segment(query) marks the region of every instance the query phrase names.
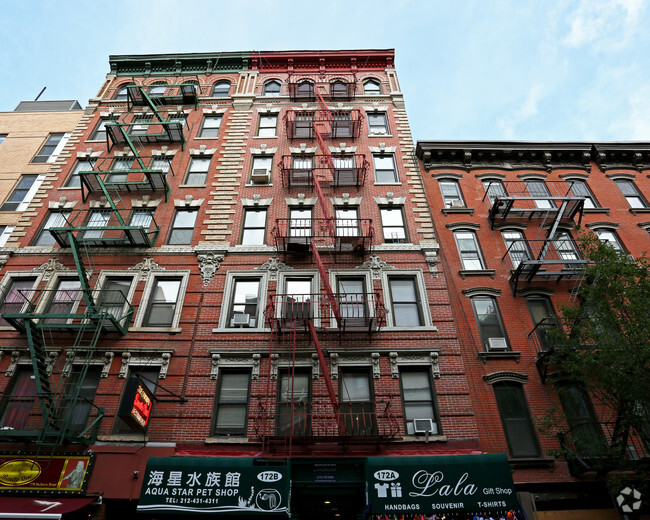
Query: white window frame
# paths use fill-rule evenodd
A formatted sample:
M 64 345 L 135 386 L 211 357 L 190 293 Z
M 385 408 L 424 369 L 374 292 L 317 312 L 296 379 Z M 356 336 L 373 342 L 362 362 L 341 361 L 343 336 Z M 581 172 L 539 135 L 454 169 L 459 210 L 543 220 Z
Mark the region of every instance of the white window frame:
M 366 117 L 368 122 L 368 135 L 372 137 L 373 136 L 377 136 L 386 137 L 391 135 L 389 125 L 388 116 L 387 112 L 383 111 L 371 111 L 366 113 Z M 373 132 L 371 128 L 378 128 L 380 125 L 372 125 L 371 127 L 370 118 L 372 116 L 383 116 L 383 132 Z
M 4 226 L 0 226 L 1 231 L 0 234 L 0 247 L 4 247 L 5 246 L 7 241 L 11 235 L 15 227 L 15 226 L 11 225 L 8 225 Z
M 7 271 L 5 274 L 0 283 L 0 295 L 5 295 L 5 293 L 13 283 L 16 280 L 22 278 L 34 278 L 35 280 L 28 296 L 28 298 L 33 297 L 34 293 L 37 289 L 44 274 L 42 273 L 31 271 Z M 10 326 L 0 326 L 0 330 L 14 330 L 14 328 Z M 4 303 L 4 299 L 0 302 L 0 303 Z M 22 311 L 25 307 L 24 305 Z M 27 305 L 26 301 L 25 305 Z
M 63 133 L 62 138 L 52 152 L 45 161 L 34 162 L 35 157 L 39 156 L 39 153 L 43 148 L 45 146 L 51 135 L 58 134 L 62 132 L 51 132 L 48 136 L 30 162 L 36 164 L 52 163 L 56 161 L 67 142 L 72 134 L 72 132 Z
M 318 270 L 306 269 L 301 269 L 297 270 L 292 270 L 278 273 L 278 278 L 276 288 L 276 294 L 286 294 L 286 287 L 287 279 L 294 279 L 298 278 L 307 279 L 307 278 L 311 279 L 310 290 L 310 294 L 319 295 L 320 299 L 324 297 L 321 293 L 321 289 L 320 274 Z M 314 311 L 313 322 L 316 327 L 320 326 L 320 300 L 314 306 Z M 276 302 L 275 317 L 280 316 L 282 311 L 281 302 Z
M 445 179 L 439 179 L 438 182 L 441 194 L 445 208 L 447 209 L 459 207 L 465 208 L 466 206 L 462 193 L 461 188 L 459 182 L 455 179 L 443 178 Z M 444 192 L 443 185 L 452 186 L 455 188 L 457 197 L 447 197 Z M 453 202 L 457 200 L 460 201 L 461 205 L 454 205 Z
M 183 182 L 182 186 L 206 186 L 208 179 L 213 156 L 194 156 L 190 157 L 188 164 L 186 173 Z M 189 180 L 190 175 L 196 175 L 199 174 L 205 174 L 205 179 L 201 184 L 194 183 L 190 183 Z M 207 168 L 204 170 L 193 169 L 194 164 L 198 165 L 199 162 L 207 161 Z
M 43 220 L 42 225 L 30 243 L 30 246 L 37 247 L 54 247 L 58 245 L 57 241 L 54 238 L 48 231 L 56 222 L 49 223 L 51 217 L 56 214 L 61 215 L 61 220 L 60 224 L 64 224 L 72 213 L 72 209 L 65 209 L 61 211 L 55 210 L 51 210 L 46 214 L 46 218 Z M 45 232 L 50 237 L 52 237 L 52 244 L 37 244 L 37 243 Z
M 152 273 L 147 280 L 143 289 L 141 301 L 132 326 L 129 330 L 139 332 L 160 332 L 177 333 L 183 331 L 179 324 L 182 313 L 183 304 L 189 280 L 190 274 L 190 270 L 180 270 L 178 271 L 169 271 Z M 143 321 L 149 307 L 149 303 L 156 280 L 167 278 L 181 278 L 179 289 L 178 299 L 171 327 L 151 327 L 143 325 Z
M 45 287 L 45 295 L 38 304 L 35 313 L 38 314 L 42 314 L 46 313 L 55 294 L 55 290 L 59 285 L 59 281 L 78 281 L 79 278 L 74 271 L 61 271 L 53 274 L 51 278 Z M 83 299 L 82 287 L 80 282 L 79 295 L 73 304 L 68 314 L 76 314 L 79 307 Z M 71 319 L 66 322 L 71 323 Z
M 600 241 L 611 246 L 619 253 L 627 254 L 627 250 L 624 246 L 620 238 L 614 229 L 606 227 L 594 227 L 592 230 L 598 237 Z M 602 234 L 609 234 L 612 238 L 604 238 L 603 240 Z
M 601 208 L 594 196 L 586 180 L 581 178 L 567 178 L 566 182 L 570 184 L 573 193 L 573 185 L 581 186 L 583 192 L 586 192 L 586 194 L 573 194 L 579 196 L 584 196 L 585 198 L 584 209 L 592 209 Z
M 430 307 L 428 300 L 427 291 L 422 270 L 419 269 L 415 270 L 398 270 L 382 271 L 381 279 L 383 295 L 383 302 L 388 311 L 386 318 L 386 325 L 382 330 L 400 331 L 421 330 L 427 330 L 438 331 L 437 327 L 433 325 Z M 392 302 L 389 281 L 390 277 L 397 278 L 415 278 L 415 288 L 418 293 L 421 308 L 422 324 L 418 327 L 400 327 L 394 325 L 392 309 Z
M 205 114 L 202 121 L 197 138 L 208 139 L 217 139 L 221 131 L 221 126 L 223 123 L 223 114 Z M 219 123 L 218 126 L 210 126 L 206 127 L 206 122 L 210 121 L 212 120 L 218 120 Z M 216 128 L 216 135 L 212 136 L 204 135 L 205 130 L 214 131 Z
M 258 126 L 257 133 L 256 137 L 271 138 L 277 137 L 278 118 L 278 113 L 274 113 L 260 112 L 258 119 Z M 262 126 L 262 121 L 266 118 L 272 118 L 275 120 L 275 124 L 272 126 Z M 272 133 L 268 132 L 272 129 Z M 269 133 L 269 135 L 265 134 Z
M 341 270 L 329 270 L 329 280 L 330 286 L 335 294 L 338 293 L 338 285 L 339 279 L 354 278 L 363 278 L 363 282 L 366 294 L 372 294 L 374 299 L 375 292 L 380 292 L 374 290 L 371 272 L 358 269 L 343 269 Z M 373 305 L 368 305 L 367 311 L 368 313 L 367 318 L 372 319 L 375 317 L 375 310 Z M 332 320 L 334 320 L 334 316 L 330 309 L 330 313 Z M 387 302 L 383 301 L 384 305 Z
M 31 201 L 40 187 L 45 178 L 46 174 L 37 174 L 34 181 L 26 193 L 24 197 L 14 210 L 6 209 L 0 211 L 12 211 L 16 212 L 25 211 L 28 207 Z M 13 194 L 23 176 L 22 174 L 17 180 L 11 191 L 2 204 L 3 205 L 10 201 L 8 200 Z M 26 175 L 35 175 L 35 174 L 23 174 Z
M 282 92 L 282 82 L 277 79 L 271 79 L 264 82 L 262 90 L 262 96 L 267 97 L 277 97 L 281 96 Z M 280 89 L 276 92 L 272 92 L 267 92 L 268 85 L 276 84 Z
M 386 152 L 388 153 L 372 153 L 374 181 L 374 185 L 396 185 L 401 184 L 395 154 Z M 384 158 L 389 157 L 392 159 L 394 176 L 392 181 L 379 181 L 377 178 L 377 171 L 376 158 Z M 387 171 L 386 169 L 381 171 Z
M 262 332 L 269 330 L 265 326 L 264 311 L 267 302 L 268 280 L 268 271 L 227 271 L 219 319 L 217 327 L 212 330 L 213 333 L 239 333 Z M 245 280 L 258 279 L 260 283 L 257 324 L 256 328 L 229 327 L 229 320 L 233 303 L 234 293 L 237 280 Z
M 120 278 L 124 279 L 131 278 L 131 282 L 129 290 L 126 297 L 127 302 L 131 302 L 132 306 L 137 285 L 137 275 L 130 271 L 104 270 L 99 273 L 96 285 L 96 289 L 93 298 L 98 299 L 100 293 L 103 289 L 109 278 Z M 131 321 L 132 324 L 134 321 L 135 311 Z M 126 302 L 123 309 L 124 311 L 126 308 Z
M 459 257 L 463 271 L 482 271 L 487 269 L 483 255 L 480 246 L 477 235 L 475 231 L 471 229 L 454 229 L 453 233 L 456 244 Z M 480 265 L 479 269 L 470 268 L 465 265 L 465 261 L 463 257 L 463 253 L 460 247 L 458 234 L 471 234 L 473 239 L 477 254 Z

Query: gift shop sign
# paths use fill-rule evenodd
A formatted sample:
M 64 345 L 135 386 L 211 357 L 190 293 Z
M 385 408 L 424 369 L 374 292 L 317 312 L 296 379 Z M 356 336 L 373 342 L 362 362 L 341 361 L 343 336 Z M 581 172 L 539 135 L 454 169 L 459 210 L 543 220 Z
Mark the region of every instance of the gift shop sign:
M 70 455 L 46 457 L 34 455 L 0 455 L 0 491 L 28 491 L 39 492 L 46 491 L 71 493 L 82 492 L 85 486 L 91 464 L 91 457 Z
M 368 499 L 372 514 L 410 513 L 421 514 L 431 514 L 458 511 L 482 511 L 518 509 L 519 505 L 507 458 L 502 455 L 470 455 L 427 457 L 372 457 L 367 459 L 366 470 L 366 477 L 368 488 Z
M 143 512 L 170 513 L 204 513 L 217 514 L 221 513 L 288 514 L 289 490 L 290 483 L 288 467 L 256 465 L 253 458 L 215 457 L 161 457 L 149 459 L 138 505 L 138 511 Z

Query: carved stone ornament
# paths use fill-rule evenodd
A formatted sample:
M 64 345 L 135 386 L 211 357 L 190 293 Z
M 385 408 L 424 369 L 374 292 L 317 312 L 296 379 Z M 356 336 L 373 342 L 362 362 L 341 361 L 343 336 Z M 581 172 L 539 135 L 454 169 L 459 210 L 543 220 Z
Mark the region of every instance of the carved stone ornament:
M 109 372 L 111 367 L 114 356 L 114 352 L 105 352 L 103 365 L 101 373 L 101 377 L 104 378 L 108 377 Z
M 438 361 L 439 357 L 439 353 L 436 351 L 434 351 L 430 353 L 430 356 L 433 376 L 435 380 L 436 379 L 440 378 L 441 372 L 440 374 L 440 369 Z
M 168 369 L 171 357 L 171 353 L 163 353 L 161 357 L 162 359 L 161 367 L 160 368 L 159 379 L 165 379 L 167 374 Z
M 46 359 L 47 373 L 49 375 L 53 374 L 52 373 L 58 357 L 58 353 L 53 351 L 51 351 L 48 356 L 49 357 Z
M 258 380 L 259 378 L 260 370 L 261 354 L 252 354 L 253 363 L 252 372 L 251 376 L 253 381 L 254 380 Z
M 395 270 L 396 268 L 390 265 L 383 261 L 376 255 L 371 255 L 367 261 L 356 267 L 356 269 L 370 270 L 372 274 L 372 279 L 380 279 L 382 271 L 389 270 Z
M 10 257 L 10 255 L 8 254 L 4 254 L 0 255 L 0 268 L 2 268 L 8 261 Z
M 271 354 L 270 359 L 270 379 L 273 380 L 277 380 L 278 372 L 278 365 L 279 355 L 277 354 Z
M 139 281 L 146 281 L 149 277 L 152 272 L 164 271 L 166 269 L 159 265 L 151 258 L 147 258 L 134 266 L 127 269 L 129 271 L 139 271 Z
M 313 353 L 312 356 L 312 380 L 318 380 L 320 377 L 320 362 L 318 356 L 318 354 Z
M 397 352 L 389 352 L 390 362 L 391 376 L 394 380 L 399 378 L 399 371 L 397 362 L 398 354 Z
M 34 272 L 43 272 L 43 280 L 47 281 L 51 279 L 53 274 L 60 271 L 69 271 L 70 269 L 63 265 L 58 259 L 54 258 L 50 258 L 47 263 L 45 263 L 38 267 L 33 269 Z
M 126 376 L 128 369 L 131 356 L 132 355 L 128 352 L 123 352 L 121 355 L 122 359 L 120 369 L 118 376 L 118 377 L 123 379 L 127 377 Z
M 224 255 L 222 255 L 211 253 L 197 255 L 199 263 L 200 275 L 204 285 L 207 286 L 211 280 L 212 280 L 224 259 Z
M 277 257 L 271 257 L 268 261 L 264 263 L 260 266 L 254 269 L 260 271 L 268 271 L 270 280 L 278 280 L 278 273 L 281 271 L 293 270 L 294 268 L 285 264 Z
M 372 370 L 374 379 L 378 379 L 381 377 L 380 368 L 380 354 L 378 353 L 371 353 Z
M 338 368 L 338 361 L 339 355 L 336 353 L 330 353 L 330 359 L 331 363 L 330 372 L 330 376 L 332 380 L 338 380 L 339 371 Z
M 211 368 L 210 379 L 215 381 L 218 377 L 219 363 L 220 363 L 221 355 L 219 354 L 214 353 L 211 357 Z
M 69 374 L 70 375 L 76 354 L 74 351 L 70 350 L 66 352 L 66 357 L 64 365 L 62 372 L 62 377 L 69 377 Z
M 7 377 L 12 377 L 14 374 L 18 365 L 21 356 L 21 352 L 19 351 L 12 351 L 11 356 L 11 360 L 9 365 L 5 373 L 6 378 Z

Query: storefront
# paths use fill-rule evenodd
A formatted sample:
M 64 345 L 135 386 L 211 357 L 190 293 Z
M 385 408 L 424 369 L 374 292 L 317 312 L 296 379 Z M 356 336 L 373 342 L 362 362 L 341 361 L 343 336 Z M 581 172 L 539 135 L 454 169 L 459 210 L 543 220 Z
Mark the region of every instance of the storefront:
M 451 456 L 342 458 L 332 460 L 322 459 L 260 459 L 244 457 L 159 457 L 150 459 L 147 465 L 137 512 L 156 517 L 161 514 L 184 515 L 190 513 L 207 514 L 241 514 L 315 520 L 352 520 L 369 517 L 379 520 L 403 520 L 431 517 L 464 518 L 478 516 L 498 518 L 520 509 L 507 458 L 503 455 L 457 455 Z

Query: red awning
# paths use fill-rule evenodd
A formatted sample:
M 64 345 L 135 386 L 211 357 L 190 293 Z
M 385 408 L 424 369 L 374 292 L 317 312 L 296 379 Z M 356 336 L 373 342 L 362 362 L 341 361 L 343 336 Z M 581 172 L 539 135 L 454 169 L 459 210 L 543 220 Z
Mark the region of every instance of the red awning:
M 15 518 L 48 519 L 56 520 L 60 519 L 62 514 L 78 510 L 94 501 L 95 497 L 71 498 L 61 498 L 57 497 L 53 498 L 31 497 L 0 497 L 0 518 L 4 519 Z

